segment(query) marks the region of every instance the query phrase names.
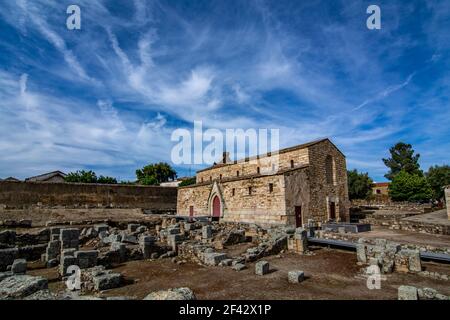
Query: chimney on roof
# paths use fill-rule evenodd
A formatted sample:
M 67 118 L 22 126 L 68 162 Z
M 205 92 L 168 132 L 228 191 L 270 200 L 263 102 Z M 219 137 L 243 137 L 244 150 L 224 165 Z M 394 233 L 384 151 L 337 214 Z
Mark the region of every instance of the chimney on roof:
M 223 164 L 230 163 L 231 161 L 229 154 L 229 152 L 223 152 L 222 162 Z

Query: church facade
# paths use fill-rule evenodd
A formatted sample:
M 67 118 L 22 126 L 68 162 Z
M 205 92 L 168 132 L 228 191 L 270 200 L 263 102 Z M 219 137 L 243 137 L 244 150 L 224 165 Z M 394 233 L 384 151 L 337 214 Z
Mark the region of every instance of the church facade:
M 239 161 L 227 161 L 225 155 L 222 162 L 206 169 L 198 171 L 196 175 L 196 184 L 178 188 L 177 205 L 177 216 L 209 216 L 216 220 L 233 222 L 254 223 L 264 225 L 284 225 L 303 226 L 309 222 L 313 222 L 317 224 L 330 221 L 349 221 L 349 207 L 346 162 L 344 155 L 328 138 L 284 149 L 272 154 L 263 155 Z

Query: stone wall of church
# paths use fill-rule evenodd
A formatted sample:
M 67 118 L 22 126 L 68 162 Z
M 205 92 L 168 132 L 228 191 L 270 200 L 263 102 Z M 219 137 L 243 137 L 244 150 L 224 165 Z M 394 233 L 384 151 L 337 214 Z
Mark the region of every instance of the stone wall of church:
M 239 177 L 251 176 L 257 174 L 259 168 L 261 175 L 268 175 L 275 174 L 279 170 L 285 170 L 291 168 L 291 160 L 293 160 L 294 167 L 302 166 L 309 163 L 308 147 L 303 149 L 299 149 L 263 157 L 256 159 L 251 158 L 247 161 L 240 161 L 234 164 L 219 165 L 215 168 L 203 171 L 197 172 L 197 180 L 199 183 L 211 181 L 220 179 L 221 174 L 223 179 L 228 178 L 236 178 L 239 171 Z
M 309 218 L 311 218 L 310 207 L 311 195 L 310 184 L 309 167 L 301 169 L 295 170 L 285 173 L 285 203 L 287 220 L 289 225 L 296 225 L 295 209 L 296 205 L 301 207 L 302 223 L 304 226 L 307 223 Z
M 310 178 L 311 198 L 309 211 L 311 218 L 321 222 L 327 221 L 329 217 L 329 202 L 335 202 L 336 206 L 336 216 L 342 221 L 349 221 L 349 206 L 346 161 L 345 157 L 330 141 L 323 141 L 310 147 Z M 326 160 L 327 156 L 331 156 L 333 165 L 332 182 L 327 181 L 326 164 Z
M 237 178 L 222 182 L 216 181 L 222 201 L 223 214 L 222 221 L 228 221 L 263 224 L 286 224 L 287 220 L 285 208 L 284 179 L 283 175 L 272 175 L 268 176 L 259 176 L 248 179 L 244 178 L 238 179 Z M 194 207 L 194 216 L 207 216 L 212 215 L 208 206 L 209 197 L 213 188 L 213 183 L 205 183 L 190 187 L 182 187 L 178 189 L 177 208 L 177 214 L 183 216 L 189 216 L 190 206 Z M 270 183 L 273 186 L 271 191 Z

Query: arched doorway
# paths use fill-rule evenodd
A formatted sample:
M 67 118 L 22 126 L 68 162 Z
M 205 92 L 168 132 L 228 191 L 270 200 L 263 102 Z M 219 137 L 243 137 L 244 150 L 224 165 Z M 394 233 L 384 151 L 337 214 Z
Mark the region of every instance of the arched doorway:
M 221 205 L 219 197 L 216 195 L 215 197 L 214 195 L 213 201 L 212 216 L 214 220 L 219 220 L 219 219 L 221 215 Z

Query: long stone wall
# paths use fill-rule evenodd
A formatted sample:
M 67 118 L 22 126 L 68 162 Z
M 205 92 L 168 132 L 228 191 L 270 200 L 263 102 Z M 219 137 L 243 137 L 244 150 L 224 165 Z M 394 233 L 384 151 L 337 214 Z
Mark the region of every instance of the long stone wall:
M 78 208 L 82 207 L 109 208 L 139 208 L 157 211 L 176 211 L 177 188 L 173 187 L 143 186 L 89 184 L 57 183 L 21 182 L 8 182 L 2 181 L 0 184 L 0 205 L 5 209 L 23 209 L 32 207 L 49 208 Z

